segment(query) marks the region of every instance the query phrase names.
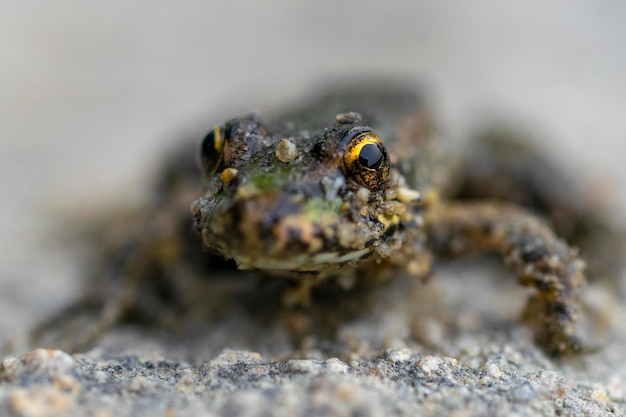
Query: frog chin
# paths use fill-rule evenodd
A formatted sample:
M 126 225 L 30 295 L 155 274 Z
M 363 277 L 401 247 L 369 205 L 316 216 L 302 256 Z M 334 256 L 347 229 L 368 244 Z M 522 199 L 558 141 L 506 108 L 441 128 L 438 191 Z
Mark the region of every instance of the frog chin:
M 231 254 L 240 269 L 255 269 L 285 271 L 312 272 L 320 272 L 335 269 L 356 262 L 365 257 L 373 251 L 373 247 L 367 247 L 362 249 L 346 253 L 341 254 L 334 252 L 323 252 L 312 254 L 304 253 L 296 256 L 283 258 L 279 257 L 253 257 L 238 253 Z

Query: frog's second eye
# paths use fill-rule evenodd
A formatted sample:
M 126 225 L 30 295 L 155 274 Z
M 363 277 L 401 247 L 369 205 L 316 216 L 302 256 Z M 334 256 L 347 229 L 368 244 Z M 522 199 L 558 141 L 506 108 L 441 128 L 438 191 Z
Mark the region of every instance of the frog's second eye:
M 373 191 L 377 191 L 384 187 L 388 179 L 389 175 L 390 164 L 388 156 L 380 138 L 372 132 L 368 130 L 364 130 L 351 135 L 349 132 L 348 136 L 354 136 L 350 140 L 344 156 L 344 164 L 349 174 L 360 184 Z
M 200 163 L 206 176 L 215 172 L 222 158 L 224 143 L 226 139 L 225 133 L 226 129 L 226 125 L 220 125 L 209 132 L 203 140 L 200 147 Z

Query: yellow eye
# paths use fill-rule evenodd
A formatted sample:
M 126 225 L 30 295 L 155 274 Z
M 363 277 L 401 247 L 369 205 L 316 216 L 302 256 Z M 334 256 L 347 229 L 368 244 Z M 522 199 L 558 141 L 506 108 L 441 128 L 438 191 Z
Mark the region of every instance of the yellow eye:
M 203 140 L 200 147 L 200 163 L 206 176 L 215 172 L 221 160 L 222 153 L 224 146 L 224 142 L 226 139 L 226 125 L 222 124 L 209 132 Z
M 360 184 L 373 191 L 381 190 L 388 181 L 390 165 L 388 156 L 380 138 L 375 134 L 368 130 L 359 130 L 350 140 L 344 155 L 344 163 L 349 174 Z

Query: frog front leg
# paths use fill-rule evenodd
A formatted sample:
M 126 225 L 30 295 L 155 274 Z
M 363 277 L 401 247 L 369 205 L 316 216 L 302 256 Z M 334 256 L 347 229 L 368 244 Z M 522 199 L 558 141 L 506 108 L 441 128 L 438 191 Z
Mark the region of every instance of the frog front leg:
M 464 158 L 452 175 L 447 198 L 469 200 L 495 199 L 530 208 L 546 218 L 556 233 L 577 247 L 587 263 L 588 276 L 595 282 L 603 282 L 623 291 L 622 273 L 626 268 L 626 232 L 618 219 L 609 182 L 590 182 L 587 175 L 580 175 L 580 168 L 570 164 L 569 168 L 560 164 L 538 146 L 540 142 L 531 140 L 522 133 L 502 127 L 494 127 L 484 132 L 471 142 Z
M 580 314 L 580 292 L 585 282 L 584 270 L 585 264 L 577 255 L 577 251 L 555 235 L 550 228 L 534 215 L 516 206 L 489 202 L 461 202 L 444 205 L 428 222 L 430 245 L 436 253 L 453 256 L 482 252 L 497 252 L 517 272 L 521 285 L 533 286 L 537 291 L 528 302 L 524 316 L 533 329 L 536 342 L 550 354 L 564 354 L 580 352 L 585 347 L 576 332 L 576 324 Z

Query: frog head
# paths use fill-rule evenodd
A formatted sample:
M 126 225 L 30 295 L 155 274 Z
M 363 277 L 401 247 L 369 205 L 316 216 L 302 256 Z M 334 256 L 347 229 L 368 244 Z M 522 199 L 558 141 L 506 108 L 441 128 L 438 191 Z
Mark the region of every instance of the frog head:
M 292 124 L 273 129 L 264 124 L 257 115 L 234 119 L 213 129 L 202 141 L 199 154 L 206 185 L 206 194 L 192 204 L 195 229 L 200 232 L 206 247 L 236 261 L 240 268 L 296 272 L 321 272 L 359 263 L 364 260 L 384 257 L 405 242 L 407 230 L 414 229 L 421 223 L 418 205 L 419 193 L 407 187 L 403 176 L 393 167 L 384 143 L 357 113 L 342 113 L 318 131 L 302 131 Z

